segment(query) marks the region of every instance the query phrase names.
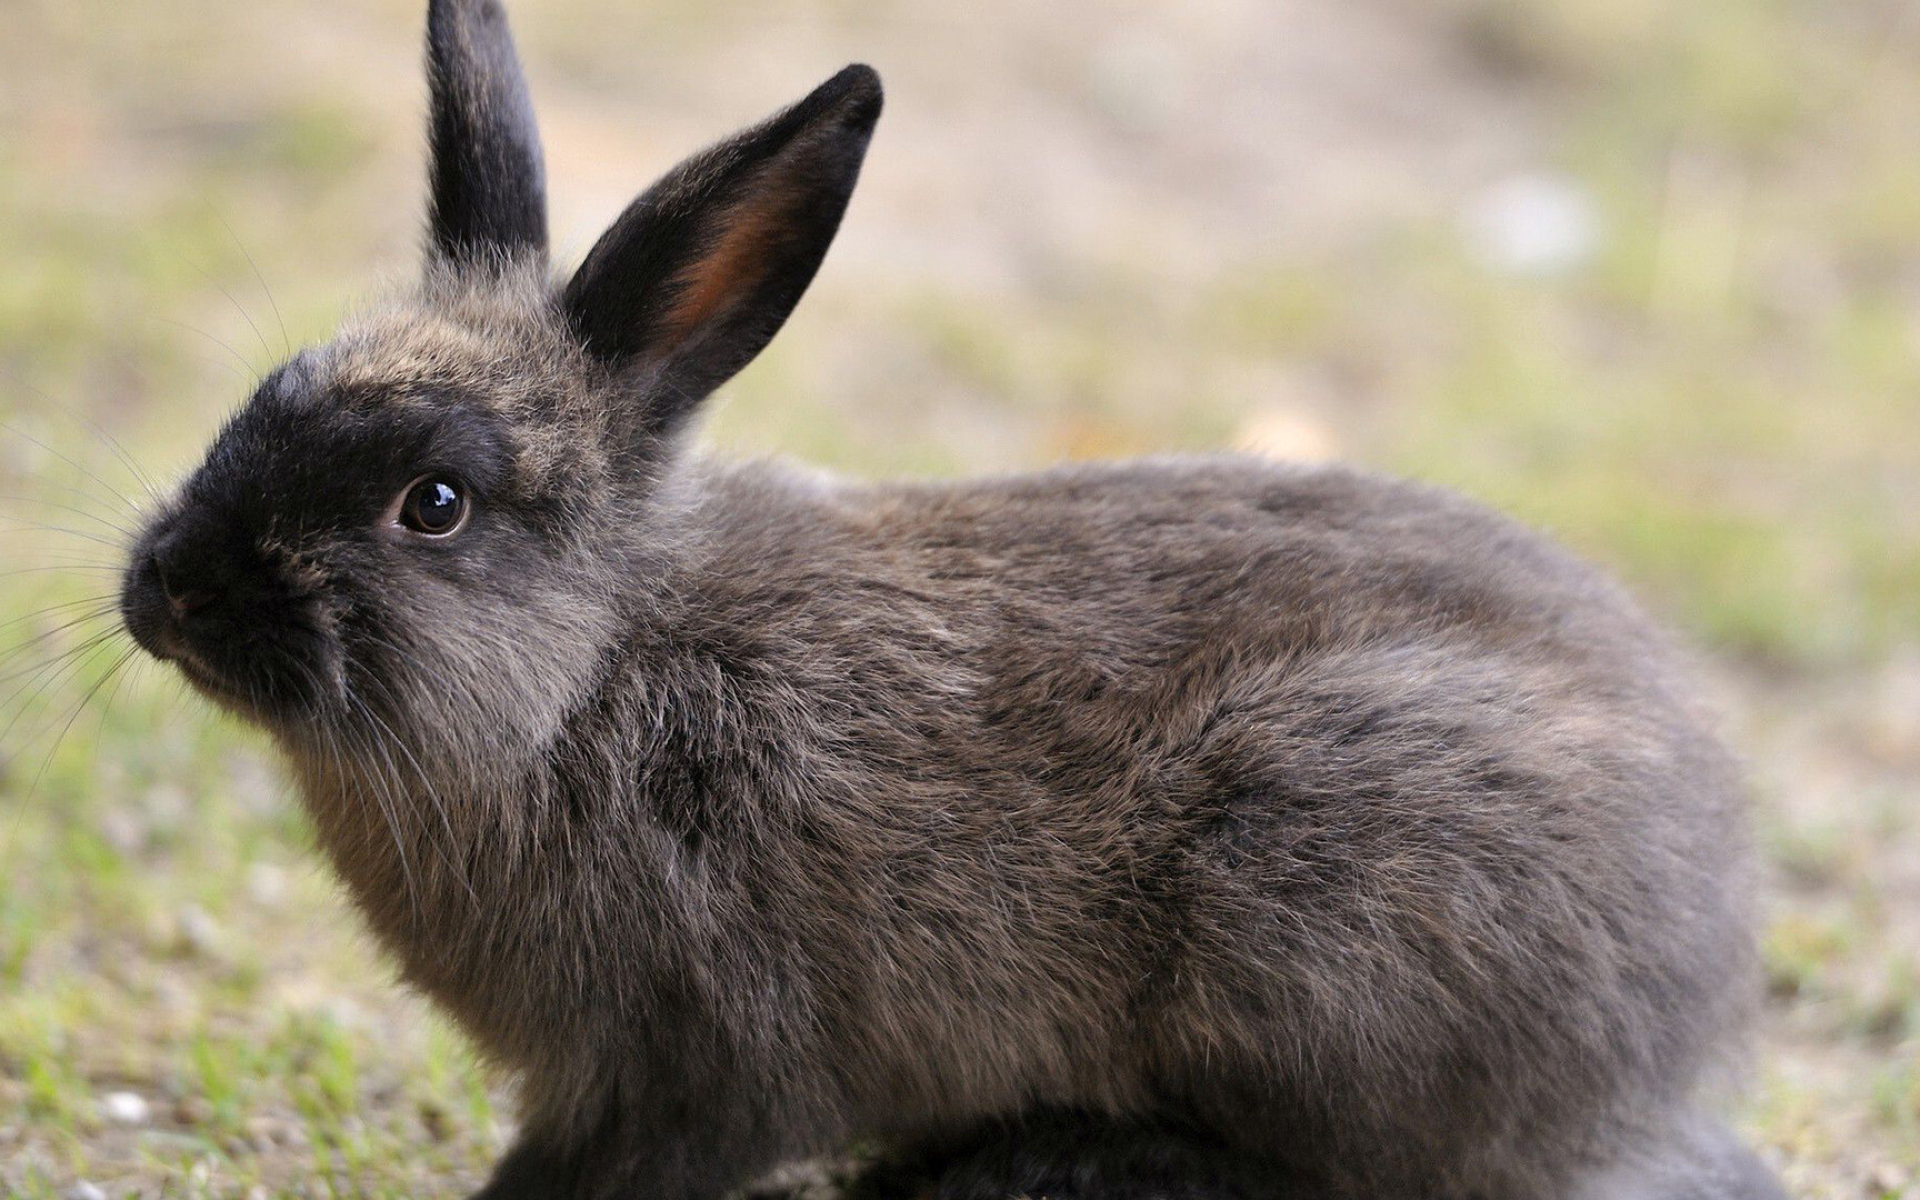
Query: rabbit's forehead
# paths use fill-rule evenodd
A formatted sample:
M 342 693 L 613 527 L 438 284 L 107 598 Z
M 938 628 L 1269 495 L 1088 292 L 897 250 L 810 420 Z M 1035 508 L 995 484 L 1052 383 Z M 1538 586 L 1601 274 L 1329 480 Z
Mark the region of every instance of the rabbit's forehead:
M 306 356 L 305 372 L 290 399 L 367 411 L 385 408 L 401 412 L 458 401 L 462 405 L 508 415 L 529 405 L 541 389 L 541 376 L 516 357 L 458 327 L 425 322 L 354 330 Z
M 447 473 L 503 498 L 522 487 L 510 425 L 486 409 L 425 383 L 376 389 L 352 397 L 328 374 L 323 357 L 306 353 L 272 374 L 220 432 L 202 465 L 188 484 L 184 500 L 211 520 L 278 536 L 290 528 L 316 531 L 362 525 L 408 483 L 423 473 Z
M 358 314 L 342 327 L 331 342 L 303 356 L 336 392 L 357 397 L 404 396 L 411 382 L 463 389 L 469 402 L 513 414 L 530 409 L 551 410 L 576 391 L 582 370 L 582 350 L 532 283 L 515 276 L 490 289 L 475 289 L 469 281 L 430 281 L 423 294 Z
M 483 414 L 493 419 L 516 449 L 523 481 L 532 486 L 553 473 L 579 479 L 601 464 L 592 406 L 584 400 L 578 347 L 536 322 L 508 322 L 498 329 L 432 312 L 410 311 L 393 318 L 364 320 L 346 329 L 332 342 L 296 359 L 302 374 L 295 388 L 309 403 L 404 419 L 411 415 Z

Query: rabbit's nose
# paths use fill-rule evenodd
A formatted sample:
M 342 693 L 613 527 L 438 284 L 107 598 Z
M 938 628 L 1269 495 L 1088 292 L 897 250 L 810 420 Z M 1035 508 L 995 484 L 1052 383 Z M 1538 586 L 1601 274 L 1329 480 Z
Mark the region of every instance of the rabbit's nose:
M 212 588 L 191 585 L 183 580 L 179 564 L 169 565 L 157 551 L 151 558 L 153 570 L 167 601 L 169 609 L 176 620 L 184 618 L 199 610 L 203 609 L 218 596 Z

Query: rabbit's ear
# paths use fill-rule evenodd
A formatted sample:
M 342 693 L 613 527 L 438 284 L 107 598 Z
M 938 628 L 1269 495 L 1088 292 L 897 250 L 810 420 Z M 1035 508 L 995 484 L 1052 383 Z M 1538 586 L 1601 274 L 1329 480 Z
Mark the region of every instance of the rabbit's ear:
M 882 105 L 881 81 L 871 68 L 855 64 L 844 69 L 796 105 L 681 163 L 637 199 L 595 245 L 564 291 L 564 310 L 589 352 L 640 383 L 648 402 L 641 432 L 659 434 L 671 429 L 698 401 L 748 363 L 776 333 L 816 273 L 841 220 Z
M 428 70 L 431 94 L 430 254 L 455 263 L 483 262 L 530 253 L 543 260 L 547 250 L 547 221 L 543 157 L 534 113 L 500 0 L 430 0 L 428 19 Z

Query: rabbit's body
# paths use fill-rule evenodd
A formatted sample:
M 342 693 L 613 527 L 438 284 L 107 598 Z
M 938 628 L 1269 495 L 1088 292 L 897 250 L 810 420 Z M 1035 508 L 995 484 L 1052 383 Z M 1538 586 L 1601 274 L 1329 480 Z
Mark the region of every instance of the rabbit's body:
M 949 485 L 861 485 L 704 459 L 684 446 L 691 408 L 762 347 L 806 288 L 837 227 L 882 103 L 876 76 L 850 67 L 796 106 L 684 163 L 636 201 L 563 284 L 549 273 L 539 144 L 502 15 L 493 0 L 432 0 L 429 23 L 434 159 L 430 254 L 422 288 L 270 375 L 134 548 L 121 603 L 139 643 L 281 742 L 333 862 L 402 970 L 523 1082 L 524 1128 L 485 1196 L 710 1200 L 783 1160 L 869 1139 L 947 1166 L 942 1195 L 1048 1188 L 1073 1197 L 1159 1195 L 1168 1172 L 1217 1173 L 1180 1194 L 1454 1200 L 1760 1200 L 1766 1173 L 1689 1106 L 1744 1009 L 1749 954 L 1738 787 L 1658 639 L 1612 586 L 1519 527 L 1442 493 L 1353 474 L 1229 460 L 1143 463 Z
M 1680 1101 L 1742 996 L 1736 793 L 1719 751 L 1698 730 L 1651 637 L 1612 588 L 1512 524 L 1437 493 L 1346 473 L 1211 460 L 1092 468 L 950 487 L 838 487 L 755 468 L 686 467 L 652 578 L 630 580 L 619 657 L 500 796 L 445 796 L 462 836 L 421 821 L 405 860 L 358 800 L 342 805 L 336 859 L 416 981 L 530 1080 L 537 1123 L 590 1128 L 602 1103 L 661 1115 L 663 1141 L 725 1136 L 728 1171 L 834 1147 L 852 1135 L 913 1136 L 1039 1106 L 1196 1118 L 1246 1147 L 1388 1186 L 1455 1178 L 1479 1195 L 1536 1195 L 1586 1155 L 1613 1149 L 1613 1125 Z M 422 938 L 407 872 L 429 892 Z M 472 863 L 477 907 L 448 862 Z

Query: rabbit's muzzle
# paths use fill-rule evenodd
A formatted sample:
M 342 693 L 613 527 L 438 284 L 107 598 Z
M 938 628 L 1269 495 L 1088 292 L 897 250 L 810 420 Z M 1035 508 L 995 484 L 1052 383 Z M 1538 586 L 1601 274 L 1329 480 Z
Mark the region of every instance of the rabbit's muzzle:
M 311 601 L 295 592 L 271 558 L 212 520 L 178 512 L 160 518 L 136 544 L 123 577 L 119 605 L 125 627 L 140 647 L 156 658 L 174 664 L 195 688 L 220 704 L 254 720 L 269 721 L 311 708 L 319 698 L 327 647 L 310 611 Z

